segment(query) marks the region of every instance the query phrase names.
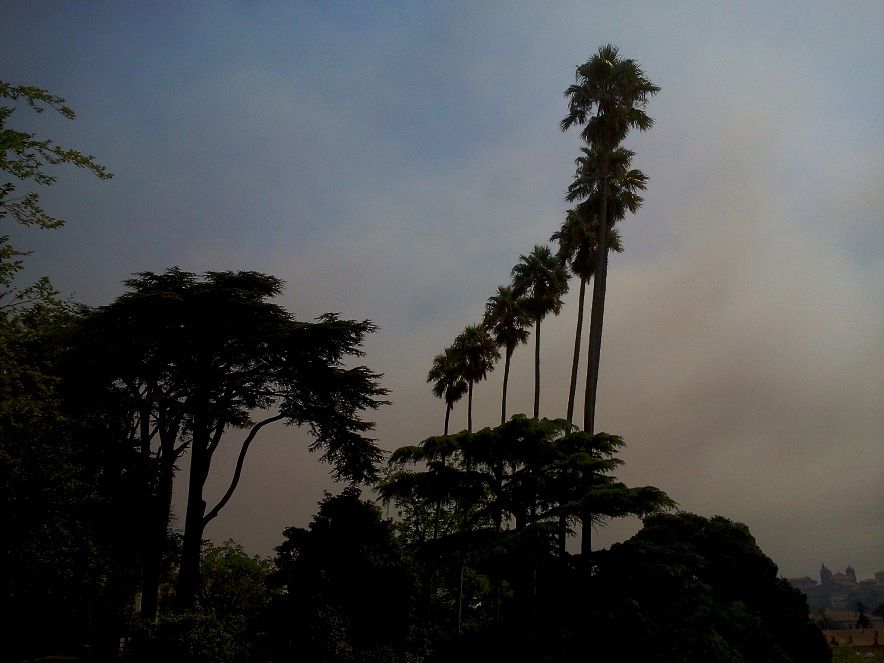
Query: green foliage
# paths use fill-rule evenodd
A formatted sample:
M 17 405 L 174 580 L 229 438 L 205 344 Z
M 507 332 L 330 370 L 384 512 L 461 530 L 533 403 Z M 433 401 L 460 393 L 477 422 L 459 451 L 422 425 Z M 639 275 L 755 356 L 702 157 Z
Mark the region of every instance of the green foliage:
M 602 47 L 585 63 L 576 68 L 576 83 L 567 88 L 565 95 L 568 99 L 568 113 L 560 125 L 563 131 L 576 124 L 582 126 L 581 137 L 590 145 L 606 145 L 609 150 L 623 140 L 630 129 L 636 128 L 643 132 L 652 126 L 653 121 L 643 110 L 649 98 L 658 93 L 660 88 L 650 82 L 638 64 L 633 59 L 620 59 L 618 47 L 609 44 Z
M 182 613 L 173 613 L 162 615 L 153 627 L 149 636 L 136 638 L 127 650 L 123 660 L 142 663 L 160 660 L 177 661 L 184 663 L 243 663 L 250 660 L 246 648 L 237 638 L 238 634 L 229 630 L 224 622 L 217 615 L 196 611 L 189 611 Z
M 204 541 L 201 557 L 201 583 L 198 593 L 198 603 L 196 609 L 178 612 L 169 604 L 153 624 L 144 624 L 127 647 L 126 660 L 137 661 L 172 660 L 186 662 L 214 661 L 236 663 L 263 660 L 267 652 L 266 624 L 272 595 L 269 580 L 276 568 L 270 560 L 248 554 L 232 539 L 218 545 Z
M 90 155 L 60 146 L 50 139 L 39 138 L 33 133 L 23 132 L 6 126 L 16 109 L 15 103 L 23 102 L 38 114 L 50 107 L 62 116 L 73 121 L 75 112 L 66 105 L 64 99 L 45 90 L 31 86 L 16 86 L 0 81 L 0 99 L 9 101 L 0 107 L 0 171 L 21 182 L 47 186 L 56 181 L 56 177 L 48 172 L 50 167 L 67 164 L 88 170 L 100 179 L 108 179 L 113 176 Z M 14 291 L 11 286 L 15 276 L 22 268 L 21 258 L 30 254 L 10 246 L 8 235 L 1 235 L 0 240 L 0 308 L 20 306 L 54 293 L 45 279 L 21 291 Z M 44 228 L 55 228 L 64 224 L 63 219 L 51 216 L 41 206 L 38 193 L 34 191 L 15 197 L 18 184 L 14 181 L 0 182 L 0 220 L 9 217 L 23 225 Z

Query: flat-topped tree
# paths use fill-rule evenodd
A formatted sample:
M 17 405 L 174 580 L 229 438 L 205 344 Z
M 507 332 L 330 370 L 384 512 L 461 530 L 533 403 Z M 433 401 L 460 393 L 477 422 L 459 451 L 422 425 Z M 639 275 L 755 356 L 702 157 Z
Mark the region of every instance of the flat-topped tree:
M 567 88 L 565 95 L 568 99 L 568 113 L 560 123 L 563 131 L 574 125 L 582 125 L 581 136 L 596 155 L 597 171 L 594 175 L 600 183 L 599 216 L 596 265 L 594 272 L 587 379 L 584 414 L 584 430 L 593 433 L 607 272 L 607 231 L 612 219 L 608 214 L 609 172 L 611 152 L 617 148 L 631 129 L 648 130 L 654 122 L 644 111 L 648 99 L 661 90 L 649 80 L 636 62 L 630 59 L 621 59 L 617 48 L 610 44 L 600 48 L 587 62 L 577 67 L 575 83 Z
M 363 355 L 360 348 L 366 334 L 376 330 L 372 322 L 343 320 L 336 314 L 325 314 L 313 322 L 298 322 L 284 308 L 269 301 L 283 290 L 280 279 L 254 272 L 209 272 L 200 276 L 174 269 L 163 274 L 143 273 L 126 283 L 131 290 L 105 309 L 104 313 L 137 298 L 142 312 L 153 312 L 157 320 L 143 319 L 143 323 L 158 325 L 155 345 L 144 350 L 158 355 L 183 411 L 183 433 L 189 437 L 190 469 L 183 545 L 176 600 L 181 608 L 191 607 L 198 581 L 200 545 L 205 527 L 229 501 L 238 484 L 247 451 L 260 430 L 276 421 L 309 427 L 313 437 L 310 451 L 322 451 L 322 459 L 331 464 L 334 477 L 354 482 L 367 482 L 376 478 L 375 465 L 382 454 L 373 440 L 365 435 L 374 425 L 361 419 L 361 411 L 378 408 L 386 391 L 379 385 L 380 375 L 362 366 L 344 367 L 348 358 Z M 215 451 L 236 430 L 241 430 L 239 458 L 229 488 L 218 503 L 209 510 L 202 494 Z

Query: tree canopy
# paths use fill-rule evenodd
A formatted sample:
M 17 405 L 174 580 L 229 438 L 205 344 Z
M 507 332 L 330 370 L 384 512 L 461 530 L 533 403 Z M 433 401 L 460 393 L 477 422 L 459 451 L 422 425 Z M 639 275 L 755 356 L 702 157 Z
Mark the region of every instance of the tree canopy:
M 0 97 L 3 101 L 0 111 L 0 171 L 14 179 L 0 183 L 0 220 L 9 217 L 21 225 L 45 228 L 57 228 L 64 224 L 64 220 L 46 213 L 41 204 L 38 191 L 29 191 L 23 195 L 14 195 L 21 183 L 44 186 L 52 185 L 58 177 L 52 173 L 52 167 L 67 164 L 88 170 L 100 179 L 110 179 L 113 175 L 92 156 L 73 149 L 62 147 L 49 138 L 42 138 L 33 133 L 14 129 L 7 126 L 19 103 L 23 103 L 36 113 L 41 113 L 48 109 L 53 109 L 66 119 L 75 120 L 75 112 L 65 104 L 65 99 L 38 87 L 12 84 L 0 81 Z M 15 276 L 22 268 L 21 258 L 30 253 L 11 246 L 9 235 L 1 234 L 0 239 L 0 309 L 20 305 L 46 297 L 54 293 L 47 279 L 42 279 L 32 286 L 21 290 L 13 290 L 12 285 Z
M 374 478 L 381 453 L 374 440 L 367 436 L 374 423 L 362 420 L 360 413 L 384 405 L 380 376 L 363 366 L 345 367 L 346 358 L 360 356 L 363 337 L 376 329 L 370 321 L 348 321 L 329 313 L 312 322 L 298 322 L 285 309 L 269 300 L 282 292 L 281 280 L 255 272 L 211 272 L 199 275 L 172 268 L 160 274 L 145 272 L 126 282 L 129 291 L 110 305 L 97 310 L 82 327 L 92 374 L 141 403 L 140 421 L 149 428 L 159 427 L 176 412 L 181 421 L 180 436 L 190 453 L 190 476 L 181 573 L 179 577 L 179 599 L 189 604 L 195 592 L 199 550 L 203 530 L 230 499 L 239 481 L 249 447 L 262 427 L 280 420 L 289 425 L 306 425 L 312 433 L 311 451 L 319 451 L 337 479 L 364 483 Z M 227 491 L 211 509 L 201 496 L 216 449 L 235 430 L 243 430 L 237 466 Z

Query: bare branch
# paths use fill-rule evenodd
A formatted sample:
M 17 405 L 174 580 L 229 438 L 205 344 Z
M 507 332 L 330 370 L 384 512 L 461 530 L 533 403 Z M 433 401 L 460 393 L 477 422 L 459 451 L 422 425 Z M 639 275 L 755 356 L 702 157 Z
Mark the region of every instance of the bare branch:
M 268 418 L 254 425 L 247 436 L 242 445 L 231 484 L 226 492 L 217 505 L 210 510 L 203 518 L 203 526 L 207 525 L 210 521 L 216 517 L 220 511 L 227 503 L 230 499 L 236 488 L 240 479 L 245 457 L 251 443 L 261 428 L 270 423 L 283 419 L 285 415 L 279 414 Z

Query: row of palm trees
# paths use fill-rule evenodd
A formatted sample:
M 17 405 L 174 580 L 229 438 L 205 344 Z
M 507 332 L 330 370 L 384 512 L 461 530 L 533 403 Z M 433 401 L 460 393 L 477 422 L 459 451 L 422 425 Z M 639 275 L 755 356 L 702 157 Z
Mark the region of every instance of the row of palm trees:
M 468 431 L 472 431 L 472 397 L 474 384 L 486 378 L 503 352 L 505 360 L 501 406 L 501 424 L 506 423 L 506 402 L 511 357 L 516 347 L 528 341 L 531 325 L 535 333 L 533 417 L 539 418 L 541 323 L 548 314 L 559 315 L 571 274 L 579 279 L 578 312 L 566 420 L 573 423 L 587 281 L 593 279 L 593 286 L 583 424 L 584 431 L 593 433 L 609 251 L 622 252 L 622 241 L 614 225 L 639 209 L 648 178 L 631 164 L 634 153 L 621 145 L 631 127 L 647 131 L 653 120 L 643 111 L 648 99 L 659 91 L 633 60 L 618 58 L 618 48 L 608 44 L 577 69 L 576 82 L 565 91 L 569 112 L 560 124 L 563 131 L 574 125 L 582 125 L 581 138 L 585 142 L 576 161 L 576 172 L 564 198 L 575 206 L 567 211 L 563 224 L 549 239 L 556 247 L 555 254 L 548 246 L 538 245 L 512 268 L 512 284 L 500 287 L 487 302 L 482 323 L 466 327 L 448 348 L 434 358 L 428 377 L 435 395 L 447 403 L 444 432 L 447 436 L 451 409 L 464 395 L 468 395 Z

